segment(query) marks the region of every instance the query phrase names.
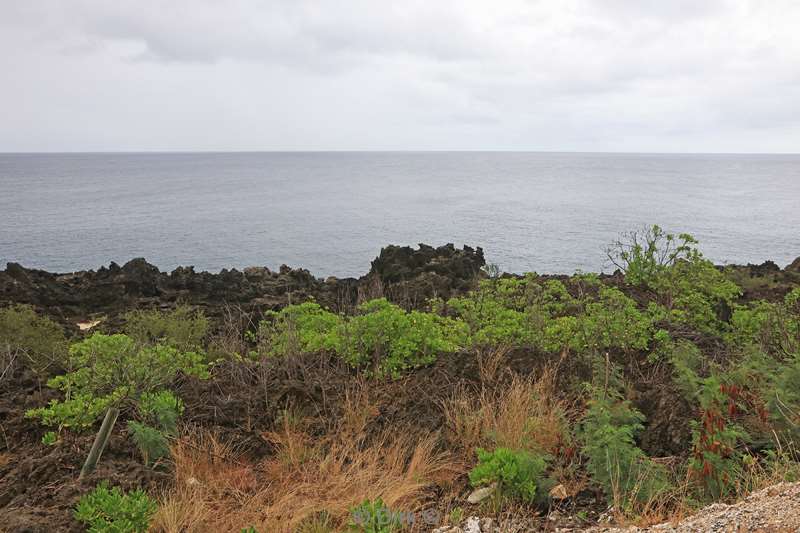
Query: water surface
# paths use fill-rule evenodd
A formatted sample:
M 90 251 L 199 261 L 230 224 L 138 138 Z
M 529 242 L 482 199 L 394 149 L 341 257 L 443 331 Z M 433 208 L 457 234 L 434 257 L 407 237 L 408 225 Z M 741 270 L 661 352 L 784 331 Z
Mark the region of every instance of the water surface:
M 610 270 L 602 250 L 620 232 L 653 222 L 671 230 L 695 234 L 707 256 L 718 262 L 747 263 L 771 259 L 783 266 L 800 255 L 800 155 L 678 155 L 474 152 L 292 153 L 0 154 L 0 269 L 6 261 L 61 272 L 92 268 L 141 256 L 165 270 L 185 264 L 208 270 L 259 265 L 275 268 L 283 263 L 309 269 L 317 275 L 362 275 L 383 244 L 450 243 L 483 246 L 488 259 L 508 271 L 562 272 Z

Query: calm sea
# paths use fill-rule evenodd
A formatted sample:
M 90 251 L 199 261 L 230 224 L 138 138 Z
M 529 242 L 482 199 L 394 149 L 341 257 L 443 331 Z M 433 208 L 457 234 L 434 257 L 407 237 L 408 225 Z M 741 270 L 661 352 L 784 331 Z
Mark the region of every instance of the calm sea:
M 92 268 L 141 256 L 165 270 L 185 264 L 208 270 L 263 265 L 274 268 L 283 263 L 309 269 L 317 275 L 359 275 L 368 272 L 370 262 L 384 244 L 448 243 L 483 246 L 488 260 L 508 271 L 564 272 L 608 270 L 603 247 L 622 231 L 654 223 L 675 231 L 693 233 L 707 256 L 718 262 L 761 262 L 770 258 L 782 266 L 800 255 L 800 155 L 679 155 L 547 153 L 357 153 L 345 153 L 200 153 L 0 154 L 0 269 L 6 261 L 61 272 Z

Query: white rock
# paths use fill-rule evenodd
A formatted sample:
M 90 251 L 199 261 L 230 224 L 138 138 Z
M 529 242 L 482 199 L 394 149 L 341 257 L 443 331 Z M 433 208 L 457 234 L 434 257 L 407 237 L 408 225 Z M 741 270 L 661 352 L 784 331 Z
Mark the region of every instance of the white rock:
M 481 529 L 480 518 L 474 516 L 468 518 L 463 528 L 463 533 L 482 533 Z
M 467 501 L 472 504 L 476 504 L 484 500 L 493 494 L 496 488 L 496 484 L 493 484 L 487 487 L 483 487 L 475 490 L 468 496 Z

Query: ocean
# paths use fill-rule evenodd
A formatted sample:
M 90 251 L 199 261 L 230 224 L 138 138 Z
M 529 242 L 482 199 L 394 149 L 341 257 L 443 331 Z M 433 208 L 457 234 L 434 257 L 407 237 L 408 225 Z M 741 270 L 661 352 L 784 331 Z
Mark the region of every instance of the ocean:
M 260 153 L 126 153 L 0 154 L 0 269 L 8 261 L 57 272 L 83 270 L 143 257 L 163 270 L 192 265 L 199 270 L 287 265 L 306 268 L 318 276 L 357 276 L 365 273 L 382 246 L 389 244 L 448 243 L 483 247 L 487 260 L 510 272 L 571 273 L 577 270 L 611 272 L 603 249 L 622 232 L 656 223 L 669 231 L 693 233 L 707 257 L 719 263 L 760 263 L 770 258 L 783 267 L 800 254 L 800 155 L 746 155 L 487 152 L 268 152 Z

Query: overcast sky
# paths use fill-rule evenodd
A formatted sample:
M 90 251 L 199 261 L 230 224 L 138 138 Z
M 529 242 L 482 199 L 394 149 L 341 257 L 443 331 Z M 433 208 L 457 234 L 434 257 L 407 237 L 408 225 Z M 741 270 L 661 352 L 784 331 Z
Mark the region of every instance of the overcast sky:
M 307 1 L 209 0 L 1 0 L 0 5 L 0 151 L 205 150 L 515 150 L 713 152 L 800 152 L 800 2 L 796 0 L 492 0 Z

